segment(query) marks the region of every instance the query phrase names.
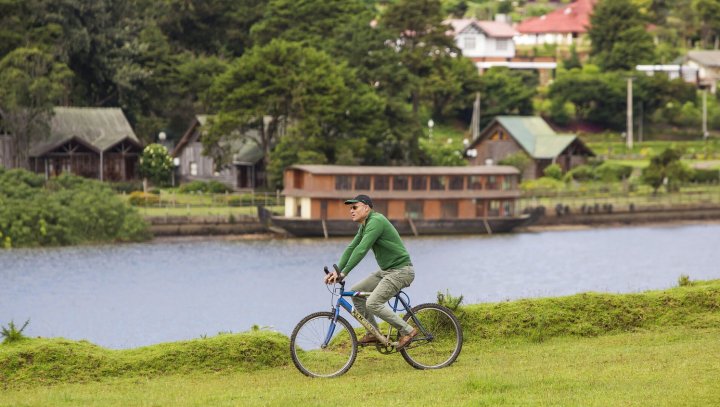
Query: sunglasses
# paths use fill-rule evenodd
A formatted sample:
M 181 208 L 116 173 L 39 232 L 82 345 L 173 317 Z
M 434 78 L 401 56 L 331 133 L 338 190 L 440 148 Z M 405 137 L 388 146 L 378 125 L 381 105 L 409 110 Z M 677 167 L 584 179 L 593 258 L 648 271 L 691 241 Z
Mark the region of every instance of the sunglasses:
M 353 205 L 349 208 L 352 210 L 357 210 L 362 207 L 359 205 Z

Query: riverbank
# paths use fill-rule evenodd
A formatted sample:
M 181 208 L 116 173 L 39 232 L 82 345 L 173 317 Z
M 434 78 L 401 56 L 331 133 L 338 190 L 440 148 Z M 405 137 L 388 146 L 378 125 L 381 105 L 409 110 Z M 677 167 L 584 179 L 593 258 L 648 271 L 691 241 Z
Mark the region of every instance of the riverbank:
M 458 313 L 464 328 L 466 342 L 459 360 L 451 367 L 436 371 L 415 371 L 397 355 L 383 356 L 368 348 L 362 350 L 352 370 L 332 382 L 334 388 L 351 389 L 359 383 L 381 390 L 362 395 L 366 404 L 399 403 L 410 397 L 418 404 L 489 405 L 710 405 L 720 397 L 716 383 L 720 361 L 720 317 L 720 279 L 672 289 L 621 295 L 586 293 L 571 296 L 464 306 Z M 278 333 L 258 330 L 252 332 L 157 345 L 123 351 L 111 351 L 83 342 L 54 339 L 32 339 L 0 347 L 0 405 L 288 405 L 323 405 L 341 403 L 349 397 L 347 391 L 327 392 L 328 381 L 308 379 L 295 370 L 287 353 L 288 338 Z
M 600 227 L 613 227 L 639 225 L 659 225 L 720 223 L 720 205 L 677 205 L 669 207 L 649 207 L 642 210 L 608 211 L 598 211 L 586 213 L 568 213 L 547 211 L 532 224 L 515 229 L 515 231 L 572 230 Z M 259 240 L 289 236 L 278 229 L 270 227 L 251 216 L 240 217 L 208 216 L 180 216 L 178 217 L 146 217 L 156 240 L 170 241 L 174 239 L 191 240 L 201 237 L 224 240 L 255 239 Z

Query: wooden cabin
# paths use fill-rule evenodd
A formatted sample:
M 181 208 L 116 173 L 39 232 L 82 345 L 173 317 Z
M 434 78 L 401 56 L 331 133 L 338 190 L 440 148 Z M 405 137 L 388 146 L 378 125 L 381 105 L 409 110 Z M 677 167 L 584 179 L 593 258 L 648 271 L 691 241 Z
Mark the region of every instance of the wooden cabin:
M 515 167 L 505 166 L 428 167 L 339 166 L 330 165 L 293 165 L 284 172 L 285 218 L 341 220 L 349 220 L 349 213 L 344 201 L 359 194 L 366 194 L 372 198 L 375 210 L 392 219 L 434 220 L 447 219 L 472 219 L 492 217 L 509 217 L 517 215 L 516 201 L 520 194 L 518 187 L 519 172 Z

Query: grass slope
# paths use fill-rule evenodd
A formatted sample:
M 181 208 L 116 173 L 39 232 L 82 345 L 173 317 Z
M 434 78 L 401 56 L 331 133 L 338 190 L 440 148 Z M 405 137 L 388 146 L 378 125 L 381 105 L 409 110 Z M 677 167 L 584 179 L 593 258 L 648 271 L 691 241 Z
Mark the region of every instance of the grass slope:
M 308 379 L 297 372 L 289 361 L 287 337 L 278 333 L 259 331 L 117 351 L 106 350 L 88 343 L 55 339 L 32 339 L 0 346 L 0 405 L 318 405 L 335 404 L 359 395 L 369 404 L 415 401 L 423 406 L 441 401 L 449 405 L 512 405 L 535 404 L 588 405 L 709 405 L 720 399 L 720 340 L 720 279 L 667 290 L 619 295 L 588 293 L 570 296 L 466 306 L 460 313 L 467 341 L 459 360 L 449 368 L 436 371 L 415 371 L 397 355 L 384 356 L 364 348 L 351 372 L 332 382 Z

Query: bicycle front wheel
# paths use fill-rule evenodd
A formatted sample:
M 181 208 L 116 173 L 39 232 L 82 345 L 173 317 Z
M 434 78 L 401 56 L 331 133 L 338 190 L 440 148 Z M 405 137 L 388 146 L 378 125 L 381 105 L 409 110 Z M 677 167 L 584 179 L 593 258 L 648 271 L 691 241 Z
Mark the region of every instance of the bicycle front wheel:
M 412 366 L 417 369 L 437 369 L 445 367 L 453 363 L 459 355 L 463 344 L 462 330 L 459 322 L 452 312 L 444 306 L 427 303 L 411 308 L 416 318 L 412 317 L 411 313 L 407 313 L 404 318 L 412 327 L 418 329 L 419 333 L 412 342 L 400 351 L 404 359 Z
M 319 312 L 309 315 L 301 320 L 292 332 L 290 340 L 290 348 L 292 359 L 296 367 L 304 374 L 311 377 L 335 377 L 341 375 L 351 368 L 357 355 L 357 339 L 354 331 L 348 321 L 341 317 L 337 318 L 337 323 L 333 324 L 333 312 Z M 324 344 L 328 335 L 332 336 L 326 347 Z

